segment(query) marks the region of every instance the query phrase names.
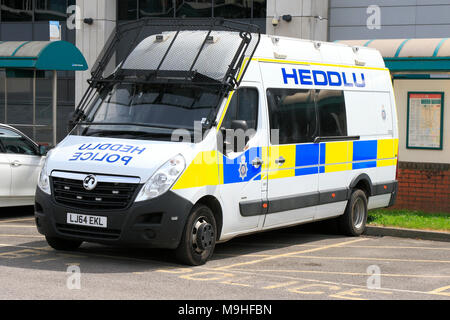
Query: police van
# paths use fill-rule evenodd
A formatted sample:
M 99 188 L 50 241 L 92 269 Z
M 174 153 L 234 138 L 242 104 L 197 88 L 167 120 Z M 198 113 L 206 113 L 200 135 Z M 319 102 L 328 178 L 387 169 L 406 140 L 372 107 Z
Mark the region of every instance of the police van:
M 393 206 L 397 191 L 396 171 L 398 152 L 398 134 L 396 108 L 390 74 L 380 54 L 375 49 L 257 34 L 251 30 L 230 30 L 223 31 L 207 30 L 180 30 L 163 32 L 140 39 L 110 73 L 106 73 L 105 66 L 117 56 L 108 48 L 94 67 L 89 89 L 74 116 L 73 130 L 48 156 L 41 173 L 36 194 L 35 215 L 38 229 L 46 238 L 50 246 L 58 250 L 76 250 L 83 242 L 174 249 L 181 262 L 191 265 L 203 265 L 212 255 L 216 244 L 242 235 L 327 219 L 336 219 L 345 235 L 358 236 L 364 233 L 368 209 Z M 113 36 L 109 45 L 117 42 Z

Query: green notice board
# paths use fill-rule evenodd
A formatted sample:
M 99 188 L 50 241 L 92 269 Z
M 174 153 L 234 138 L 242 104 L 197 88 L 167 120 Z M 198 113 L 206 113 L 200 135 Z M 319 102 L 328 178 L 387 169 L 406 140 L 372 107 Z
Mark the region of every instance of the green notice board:
M 444 92 L 408 92 L 408 99 L 407 132 L 407 148 L 414 149 L 431 149 L 442 150 L 443 134 Z

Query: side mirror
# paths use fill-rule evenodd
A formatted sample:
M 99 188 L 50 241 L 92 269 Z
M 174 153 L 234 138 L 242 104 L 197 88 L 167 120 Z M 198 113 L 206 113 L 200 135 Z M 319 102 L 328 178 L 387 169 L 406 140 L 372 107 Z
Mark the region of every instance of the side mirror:
M 49 150 L 49 147 L 45 145 L 39 145 L 39 155 L 42 156 L 46 156 Z
M 244 131 L 245 132 L 248 130 L 248 126 L 247 121 L 243 120 L 233 120 L 231 124 L 231 129 L 235 131 L 240 129 Z

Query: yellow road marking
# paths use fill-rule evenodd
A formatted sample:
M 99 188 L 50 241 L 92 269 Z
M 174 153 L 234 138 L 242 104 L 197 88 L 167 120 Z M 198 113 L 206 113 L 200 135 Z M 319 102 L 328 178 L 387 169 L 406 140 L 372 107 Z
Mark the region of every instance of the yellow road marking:
M 34 260 L 31 262 L 36 263 L 40 263 L 54 261 L 61 259 L 63 257 L 54 257 L 56 258 L 51 258 L 40 260 Z
M 393 293 L 388 291 L 374 290 L 370 290 L 362 288 L 352 288 L 352 289 L 334 294 L 330 295 L 330 297 L 342 299 L 357 300 L 367 300 L 363 298 L 358 298 L 362 295 L 358 292 L 375 293 L 380 294 L 378 293 L 387 294 L 391 294 Z
M 296 284 L 299 282 L 297 281 L 289 281 L 291 282 L 287 282 L 274 285 L 263 287 L 263 289 L 267 289 L 268 290 L 272 289 L 276 289 L 285 287 Z
M 5 234 L 0 234 L 0 237 L 11 237 L 28 238 L 45 238 L 44 236 L 30 235 L 19 235 L 15 234 L 17 235 Z
M 52 251 L 54 250 L 49 247 L 39 247 L 23 246 L 19 245 L 5 244 L 0 244 L 0 247 L 20 248 L 27 249 L 43 250 L 48 251 Z
M 20 219 L 4 220 L 0 220 L 0 224 L 5 223 L 15 222 L 28 221 L 33 221 L 36 219 L 34 218 L 23 218 L 25 219 Z
M 450 250 L 450 248 L 434 247 L 418 247 L 400 246 L 344 246 L 347 248 L 364 248 L 383 249 L 412 249 L 431 250 Z
M 38 263 L 53 261 L 65 258 L 86 258 L 85 256 L 72 254 L 58 253 L 57 252 L 57 257 L 40 260 L 34 260 L 31 262 Z M 68 265 L 79 265 L 79 263 L 71 263 L 69 264 L 65 264 Z M 53 249 L 48 248 L 51 250 Z M 50 253 L 49 251 L 48 253 Z
M 366 277 L 369 275 L 366 273 L 361 273 L 330 271 L 306 270 L 292 270 L 270 269 L 233 269 L 233 271 L 245 271 L 254 272 L 273 273 L 277 272 L 288 273 L 301 273 L 322 274 L 343 275 L 358 276 L 362 276 Z M 381 276 L 384 277 L 395 277 L 418 278 L 435 278 L 439 279 L 444 278 L 450 278 L 450 275 L 419 275 L 397 274 L 388 274 L 382 273 Z
M 268 257 L 272 255 L 266 254 L 241 254 L 243 255 L 237 254 L 230 254 L 218 253 L 214 253 L 214 256 L 218 256 L 233 257 L 245 258 L 246 257 Z
M 19 259 L 26 258 L 34 256 L 38 256 L 43 254 L 41 250 L 31 249 L 24 249 L 15 251 L 0 253 L 0 257 L 2 258 L 11 259 Z
M 128 257 L 118 256 L 114 256 L 110 255 L 100 254 L 85 252 L 77 252 L 77 253 L 76 257 L 81 258 L 97 257 L 104 258 L 120 260 L 125 261 L 132 261 L 146 263 L 152 262 L 156 262 L 160 264 L 173 266 L 172 265 L 174 264 L 167 263 L 167 262 L 149 259 L 144 259 Z M 5 244 L 0 244 L 0 247 L 12 247 L 29 249 L 44 250 L 49 251 L 49 253 L 54 252 L 56 252 L 54 250 L 49 247 L 43 248 L 38 248 L 25 246 L 21 246 Z
M 34 225 L 22 225 L 24 226 L 18 225 L 2 224 L 0 224 L 0 228 L 36 228 L 36 226 Z
M 358 239 L 339 243 L 320 247 L 316 248 L 299 251 L 281 254 L 276 255 L 256 260 L 246 262 L 238 263 L 227 266 L 217 268 L 216 270 L 224 270 L 232 268 L 239 266 L 250 265 L 266 261 L 268 261 L 281 258 L 288 257 L 304 253 L 314 252 L 341 246 L 348 244 L 364 241 L 369 240 L 364 238 L 362 239 Z
M 319 288 L 326 288 L 330 290 L 337 291 L 341 290 L 342 289 L 338 286 L 326 284 L 307 284 L 297 287 L 288 289 L 289 292 L 302 294 L 317 295 L 321 295 L 325 293 L 326 292 L 320 291 L 306 291 L 303 289 L 314 288 L 312 287 Z
M 199 281 L 214 281 L 225 280 L 226 278 L 230 278 L 234 276 L 233 274 L 213 271 L 208 271 L 204 272 L 198 273 L 183 275 L 179 276 L 179 278 L 190 280 Z
M 362 246 L 355 246 L 349 245 L 351 246 L 342 246 L 348 248 L 353 248 L 384 249 L 405 249 L 436 250 L 450 250 L 450 248 L 438 247 L 430 247 L 398 246 L 375 246 L 377 245 L 369 246 L 371 245 L 366 246 L 360 245 Z M 269 246 L 273 247 L 280 246 L 284 246 L 307 247 L 318 247 L 323 246 L 319 244 L 315 245 L 311 244 L 302 244 L 282 243 L 278 242 L 262 243 L 261 242 L 257 243 L 249 243 L 240 241 L 236 241 L 232 243 L 248 246 L 253 246 L 264 247 Z
M 287 280 L 306 281 L 306 282 L 321 283 L 334 285 L 338 285 L 350 287 L 361 288 L 367 288 L 366 286 L 346 283 L 340 282 L 334 282 L 325 280 L 321 280 L 305 278 L 294 276 L 281 275 L 277 273 L 273 273 L 266 275 L 268 277 Z M 432 293 L 420 291 L 402 289 L 382 288 L 383 290 L 387 290 L 395 292 L 409 293 L 427 295 Z M 255 276 L 259 276 L 253 271 L 233 270 L 233 273 L 248 274 Z M 212 271 L 216 269 L 202 267 L 198 267 L 197 268 L 206 270 L 210 270 Z
M 170 268 L 166 270 L 162 269 L 158 270 L 155 271 L 158 272 L 163 273 L 176 274 L 183 274 L 193 272 L 193 270 L 189 268 Z
M 428 293 L 433 294 L 442 295 L 446 296 L 450 296 L 450 291 L 446 291 L 449 290 L 450 290 L 450 285 L 448 286 L 442 287 L 431 291 Z
M 450 263 L 450 261 L 446 260 L 426 260 L 406 259 L 386 258 L 382 258 L 360 257 L 337 257 L 333 256 L 333 257 L 328 256 L 324 257 L 320 256 L 296 256 L 298 255 L 292 257 L 297 258 L 315 259 L 344 260 L 361 260 L 365 261 L 369 260 L 378 261 L 389 261 L 408 262 L 429 263 Z
M 222 284 L 226 284 L 236 286 L 247 287 L 251 287 L 253 286 L 249 284 L 239 283 L 235 281 L 239 281 L 246 280 L 252 277 L 243 277 L 245 278 L 240 278 L 233 281 L 234 280 L 228 280 L 220 282 Z

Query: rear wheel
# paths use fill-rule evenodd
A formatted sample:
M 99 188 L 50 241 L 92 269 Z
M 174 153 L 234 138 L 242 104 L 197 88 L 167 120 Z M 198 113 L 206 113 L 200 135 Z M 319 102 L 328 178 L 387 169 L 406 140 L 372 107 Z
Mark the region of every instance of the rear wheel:
M 72 251 L 77 249 L 81 246 L 82 242 L 83 241 L 68 240 L 60 238 L 54 237 L 50 237 L 46 236 L 46 240 L 50 247 L 51 247 L 56 250 L 61 251 Z
M 205 264 L 212 255 L 216 244 L 216 222 L 211 209 L 203 205 L 198 205 L 193 208 L 192 212 L 187 221 L 179 246 L 176 250 L 176 255 L 179 261 L 187 265 L 196 266 Z
M 368 201 L 365 192 L 359 189 L 353 190 L 353 192 L 347 205 L 344 215 L 339 218 L 339 224 L 342 232 L 347 235 L 352 236 L 359 236 L 365 231 L 367 219 L 367 205 Z

